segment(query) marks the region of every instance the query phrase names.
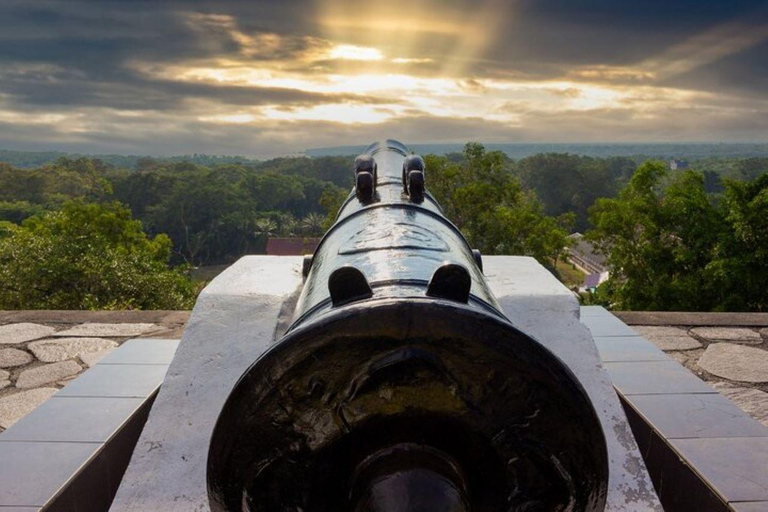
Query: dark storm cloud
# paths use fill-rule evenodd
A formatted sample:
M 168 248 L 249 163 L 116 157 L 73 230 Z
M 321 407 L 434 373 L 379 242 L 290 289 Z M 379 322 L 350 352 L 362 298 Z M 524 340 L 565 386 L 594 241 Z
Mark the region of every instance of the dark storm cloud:
M 183 108 L 188 100 L 210 100 L 224 105 L 253 106 L 278 103 L 289 106 L 308 106 L 328 102 L 349 102 L 363 104 L 378 104 L 384 101 L 375 97 L 346 94 L 329 94 L 308 92 L 294 89 L 270 87 L 250 87 L 204 83 L 195 83 L 145 78 L 128 74 L 122 77 L 112 77 L 108 80 L 96 81 L 85 75 L 66 72 L 61 75 L 54 73 L 34 72 L 29 76 L 14 77 L 0 72 L 0 77 L 3 83 L 0 89 L 11 98 L 19 109 L 30 111 L 59 107 L 67 109 L 80 106 L 135 110 L 150 110 L 165 111 Z M 39 75 L 46 75 L 46 79 L 41 79 Z
M 768 37 L 764 42 L 753 47 L 723 59 L 706 64 L 690 72 L 682 74 L 661 82 L 662 85 L 729 94 L 762 101 L 768 100 L 766 93 L 768 89 Z
M 41 2 L 30 8 L 26 2 L 17 2 L 3 8 L 5 16 L 0 16 L 0 91 L 21 108 L 96 106 L 137 110 L 164 110 L 181 108 L 187 99 L 212 99 L 224 104 L 250 106 L 272 103 L 299 105 L 334 102 L 378 103 L 376 98 L 345 94 L 323 94 L 283 88 L 247 87 L 218 84 L 181 82 L 144 76 L 129 64 L 137 60 L 152 62 L 161 68 L 183 60 L 242 56 L 244 49 L 226 30 L 205 17 L 205 11 L 221 12 L 280 14 L 281 9 L 271 2 L 252 3 L 246 8 L 241 3 L 179 2 L 158 3 L 137 1 L 109 2 L 106 10 L 103 2 L 81 2 Z M 289 59 L 307 48 L 304 38 L 287 34 L 275 51 L 248 55 L 246 61 Z M 261 15 L 255 26 L 268 23 Z
M 567 75 L 574 67 L 600 65 L 629 66 L 664 53 L 667 49 L 726 23 L 741 22 L 744 28 L 766 26 L 768 22 L 768 8 L 763 0 L 748 1 L 686 0 L 679 1 L 659 0 L 593 0 L 587 3 L 562 0 L 531 1 L 522 2 L 520 11 L 507 22 L 498 42 L 487 55 L 490 63 L 480 67 L 490 73 L 514 71 L 526 72 L 537 78 Z M 713 64 L 714 68 L 729 66 L 732 72 L 743 74 L 751 70 L 734 56 Z M 761 52 L 763 65 L 758 71 L 766 77 L 765 66 L 768 56 L 764 48 Z
M 249 2 L 247 10 L 238 2 L 157 2 L 126 0 L 118 1 L 16 2 L 4 3 L 0 8 L 0 64 L 23 63 L 48 63 L 80 72 L 94 80 L 124 79 L 136 73 L 125 66 L 128 62 L 139 60 L 171 64 L 187 59 L 235 56 L 242 52 L 242 46 L 223 30 L 217 30 L 213 23 L 206 23 L 202 17 L 208 10 L 218 14 L 249 13 L 260 23 L 249 23 L 238 19 L 237 24 L 246 30 L 280 33 L 279 23 L 268 28 L 268 18 L 263 15 L 270 12 L 278 18 L 288 18 L 291 9 L 277 2 Z M 300 42 L 287 40 L 273 55 L 264 55 L 265 59 L 287 58 L 293 53 L 302 49 Z M 300 31 L 300 25 L 293 23 L 291 29 Z

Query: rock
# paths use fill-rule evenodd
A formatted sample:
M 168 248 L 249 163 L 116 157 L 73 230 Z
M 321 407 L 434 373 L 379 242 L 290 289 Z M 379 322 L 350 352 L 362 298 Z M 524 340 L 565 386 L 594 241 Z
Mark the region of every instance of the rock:
M 674 351 L 667 353 L 668 356 L 674 359 L 678 362 L 683 366 L 687 368 L 695 364 L 696 362 L 704 352 L 704 349 L 698 349 L 694 350 L 681 351 L 677 352 Z
M 686 354 L 685 352 L 671 352 L 667 354 L 667 355 L 677 361 L 680 365 L 685 366 L 689 360 L 689 358 Z
M 16 383 L 16 387 L 23 389 L 38 387 L 47 384 L 52 383 L 77 374 L 82 370 L 79 364 L 71 360 L 41 366 L 23 371 L 19 376 Z
M 685 330 L 676 327 L 658 326 L 633 326 L 632 328 L 637 331 L 647 339 L 653 343 L 661 350 L 666 351 L 687 350 L 702 348 L 702 344 L 687 334 Z
M 750 344 L 760 344 L 763 340 L 759 333 L 747 328 L 715 327 L 698 327 L 691 329 L 691 333 L 712 342 L 726 342 Z
M 77 375 L 76 375 L 61 380 L 56 382 L 56 384 L 62 387 L 64 387 L 65 386 L 76 378 L 77 378 Z
M 768 382 L 768 351 L 757 348 L 727 343 L 714 343 L 709 345 L 698 362 L 698 366 L 708 372 L 725 379 L 736 381 L 757 383 Z
M 727 383 L 715 383 L 713 386 L 722 394 L 731 400 L 743 410 L 768 428 L 768 393 L 756 389 L 737 386 Z
M 93 352 L 82 354 L 81 353 L 80 358 L 86 366 L 90 368 L 96 364 L 107 355 L 112 352 L 115 348 L 108 348 L 97 352 Z
M 30 343 L 28 347 L 39 360 L 43 362 L 56 362 L 83 356 L 84 354 L 102 351 L 103 350 L 116 347 L 118 344 L 113 341 L 101 338 L 62 338 L 42 340 Z
M 66 330 L 55 333 L 55 336 L 72 336 L 95 337 L 120 337 L 137 336 L 148 332 L 157 330 L 163 328 L 155 324 L 149 323 L 87 323 L 78 325 Z
M 768 327 L 764 328 L 763 327 L 760 331 L 761 336 L 765 339 L 768 340 Z
M 10 372 L 2 370 L 0 370 L 0 389 L 10 386 Z
M 53 395 L 58 389 L 47 387 L 17 393 L 6 397 L 0 398 L 0 427 L 7 428 L 40 405 Z
M 33 361 L 33 357 L 25 351 L 13 348 L 8 348 L 6 349 L 0 349 L 0 368 L 7 368 L 25 365 Z
M 46 337 L 51 335 L 55 332 L 54 328 L 38 324 L 30 323 L 17 323 L 0 326 L 0 344 L 16 344 L 38 339 Z
M 171 328 L 166 328 L 158 327 L 163 330 L 154 331 L 142 337 L 152 338 L 173 339 L 182 339 L 185 328 L 186 326 L 182 325 Z

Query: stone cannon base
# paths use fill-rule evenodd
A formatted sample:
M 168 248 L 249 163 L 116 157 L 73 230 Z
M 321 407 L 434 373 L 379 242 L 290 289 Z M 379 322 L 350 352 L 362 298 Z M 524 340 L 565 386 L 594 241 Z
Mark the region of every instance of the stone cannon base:
M 241 259 L 212 282 L 201 294 L 138 443 L 112 506 L 112 511 L 209 511 L 205 475 L 209 441 L 220 410 L 235 382 L 257 357 L 271 346 L 287 326 L 301 283 L 302 257 L 249 256 Z M 624 412 L 608 375 L 601 362 L 590 331 L 579 320 L 579 305 L 574 296 L 545 269 L 529 257 L 486 256 L 483 260 L 487 280 L 508 318 L 519 329 L 537 339 L 565 362 L 579 379 L 591 398 L 600 417 L 608 445 L 610 473 L 606 511 L 662 511 Z

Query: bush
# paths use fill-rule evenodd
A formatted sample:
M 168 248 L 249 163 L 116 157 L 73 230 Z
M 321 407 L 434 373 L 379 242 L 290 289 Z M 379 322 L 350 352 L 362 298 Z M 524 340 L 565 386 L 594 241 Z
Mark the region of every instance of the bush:
M 27 219 L 19 227 L 4 223 L 0 240 L 0 309 L 189 309 L 194 303 L 197 287 L 181 270 L 168 268 L 171 240 L 164 234 L 151 239 L 144 233 L 140 222 L 133 219 L 129 210 L 117 203 L 101 204 L 72 201 L 64 204 L 60 210 L 36 215 Z
M 587 235 L 608 257 L 611 279 L 599 287 L 596 299 L 610 304 L 616 309 L 642 310 L 715 311 L 768 311 L 768 172 L 748 182 L 724 180 L 722 194 L 708 194 L 704 173 L 687 170 L 669 179 L 664 163 L 647 162 L 639 168 L 616 199 L 599 199 L 590 211 L 595 228 Z

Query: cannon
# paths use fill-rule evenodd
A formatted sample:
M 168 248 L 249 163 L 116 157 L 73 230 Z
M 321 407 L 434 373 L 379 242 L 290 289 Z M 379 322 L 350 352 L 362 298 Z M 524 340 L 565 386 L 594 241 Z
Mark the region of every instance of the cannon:
M 606 440 L 595 409 L 575 376 L 564 363 L 534 339 L 514 327 L 503 314 L 484 277 L 481 256 L 446 217 L 426 187 L 428 170 L 423 160 L 398 142 L 389 140 L 371 145 L 354 163 L 355 187 L 311 258 L 304 259 L 304 282 L 290 327 L 239 379 L 221 410 L 209 446 L 206 475 L 210 506 L 213 511 L 394 512 L 603 511 L 609 479 Z

